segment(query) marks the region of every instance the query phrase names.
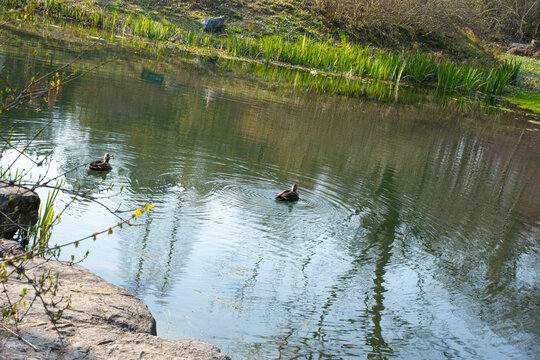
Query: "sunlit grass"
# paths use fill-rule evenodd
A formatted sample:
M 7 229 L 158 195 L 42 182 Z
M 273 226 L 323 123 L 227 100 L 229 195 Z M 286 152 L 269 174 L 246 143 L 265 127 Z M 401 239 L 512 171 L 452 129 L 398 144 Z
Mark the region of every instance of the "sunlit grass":
M 408 79 L 412 81 L 418 83 L 422 83 L 431 80 L 436 75 L 436 71 L 437 67 L 435 57 L 429 54 L 418 52 L 410 54 L 405 69 L 405 73 Z
M 514 90 L 506 99 L 519 106 L 525 109 L 527 109 L 540 114 L 540 91 L 536 92 L 529 92 L 517 90 Z

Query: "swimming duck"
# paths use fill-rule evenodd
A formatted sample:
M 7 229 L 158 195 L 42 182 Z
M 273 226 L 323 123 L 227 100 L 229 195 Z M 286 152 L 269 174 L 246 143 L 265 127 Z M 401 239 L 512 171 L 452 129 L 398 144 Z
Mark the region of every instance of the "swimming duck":
M 293 183 L 291 190 L 287 190 L 283 191 L 275 196 L 275 199 L 281 201 L 297 201 L 299 198 L 297 191 L 298 184 L 297 186 L 296 182 L 294 185 Z
M 110 158 L 109 152 L 108 154 L 107 152 L 104 156 L 103 160 L 99 160 L 89 163 L 89 170 L 102 171 L 108 171 L 112 170 L 112 167 L 109 162 Z

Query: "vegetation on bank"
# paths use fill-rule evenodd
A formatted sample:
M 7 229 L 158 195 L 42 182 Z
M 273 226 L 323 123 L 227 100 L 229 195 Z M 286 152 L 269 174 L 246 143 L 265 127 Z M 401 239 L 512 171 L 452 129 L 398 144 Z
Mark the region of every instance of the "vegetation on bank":
M 339 89 L 338 93 L 354 94 L 352 82 L 362 77 L 394 83 L 406 82 L 412 85 L 418 84 L 432 86 L 438 89 L 470 93 L 501 94 L 511 85 L 516 85 L 522 62 L 514 58 L 503 59 L 499 62 L 490 60 L 487 56 L 467 61 L 451 60 L 440 53 L 420 52 L 418 43 L 414 43 L 413 49 L 394 51 L 386 51 L 351 41 L 351 36 L 342 32 L 338 38 L 328 37 L 324 40 L 295 32 L 285 35 L 255 35 L 231 25 L 225 33 L 217 34 L 203 33 L 199 26 L 182 26 L 170 20 L 170 13 L 154 11 L 146 14 L 119 2 L 102 2 L 99 7 L 94 1 L 78 2 L 63 0 L 7 0 L 1 4 L 6 9 L 25 9 L 24 16 L 39 22 L 38 16 L 43 15 L 49 18 L 67 20 L 122 37 L 138 37 L 170 45 L 174 43 L 188 49 L 204 49 L 231 57 L 245 59 L 253 59 L 267 63 L 282 63 L 324 72 L 337 78 L 329 88 Z M 324 91 L 321 84 L 312 84 L 311 88 Z M 322 1 L 311 1 L 320 10 L 323 5 Z M 337 2 L 328 0 L 325 6 L 334 3 L 333 9 L 338 9 Z M 149 3 L 142 0 L 141 5 Z M 343 0 L 342 4 L 349 3 Z
M 539 32 L 540 4 L 537 0 L 411 0 L 404 1 L 386 0 L 307 0 L 318 10 L 324 14 L 327 19 L 336 25 L 348 28 L 350 32 L 361 38 L 367 36 L 373 39 L 382 39 L 386 42 L 416 40 L 421 40 L 435 44 L 447 38 L 446 46 L 457 42 L 460 33 L 467 29 L 478 37 L 489 40 L 522 42 L 533 37 Z

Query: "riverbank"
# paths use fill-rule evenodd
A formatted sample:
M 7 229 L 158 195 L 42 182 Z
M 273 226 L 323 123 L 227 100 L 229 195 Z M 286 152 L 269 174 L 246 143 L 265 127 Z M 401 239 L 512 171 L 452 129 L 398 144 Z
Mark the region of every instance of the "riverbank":
M 8 359 L 57 359 L 168 359 L 175 358 L 190 359 L 225 360 L 230 358 L 220 352 L 219 348 L 197 339 L 164 339 L 156 336 L 156 321 L 144 303 L 123 288 L 113 285 L 81 266 L 59 261 L 47 261 L 35 257 L 27 264 L 26 273 L 30 278 L 39 277 L 43 274 L 59 274 L 60 278 L 59 290 L 55 297 L 56 300 L 70 298 L 73 308 L 65 310 L 61 318 L 53 325 L 41 304 L 35 303 L 31 306 L 18 327 L 27 343 L 23 342 L 7 331 L 0 330 L 0 357 Z M 33 298 L 32 286 L 12 275 L 7 280 L 9 286 L 5 287 L 9 298 L 18 298 L 25 288 L 28 298 Z M 22 247 L 15 241 L 0 239 L 0 256 L 4 257 L 22 252 Z M 5 324 L 10 327 L 9 318 L 4 318 Z M 0 302 L 4 302 L 7 297 L 1 296 Z
M 20 16 L 31 23 L 42 22 L 37 16 L 65 21 L 79 28 L 83 27 L 91 31 L 93 37 L 122 42 L 126 39 L 138 39 L 144 43 L 150 42 L 161 47 L 186 50 L 192 52 L 243 60 L 253 60 L 265 63 L 297 67 L 314 71 L 336 80 L 334 85 L 320 84 L 320 78 L 309 81 L 308 87 L 320 92 L 332 92 L 349 96 L 357 96 L 358 91 L 354 90 L 359 78 L 393 85 L 403 83 L 413 86 L 425 86 L 476 97 L 478 93 L 494 95 L 534 111 L 530 105 L 540 93 L 540 88 L 525 86 L 529 82 L 520 74 L 521 58 L 517 57 L 503 59 L 501 51 L 488 47 L 469 32 L 459 32 L 460 36 L 442 37 L 446 40 L 435 47 L 431 41 L 403 43 L 390 48 L 377 48 L 370 44 L 353 41 L 343 31 L 340 36 L 331 35 L 336 29 L 329 25 L 321 26 L 323 19 L 318 12 L 300 10 L 292 5 L 279 10 L 269 10 L 273 15 L 295 14 L 302 25 L 292 26 L 291 21 L 278 23 L 271 29 L 263 26 L 266 22 L 256 15 L 264 10 L 257 1 L 250 10 L 246 4 L 236 4 L 234 10 L 209 5 L 196 11 L 194 6 L 186 3 L 166 6 L 129 2 L 123 3 L 108 1 L 100 2 L 90 1 L 83 4 L 67 1 L 47 1 L 32 0 Z M 227 16 L 226 32 L 218 34 L 204 33 L 201 29 L 200 19 L 208 15 L 222 13 Z M 8 5 L 16 7 L 21 1 L 13 0 Z M 539 73 L 533 75 L 540 79 Z M 519 98 L 527 101 L 515 101 Z

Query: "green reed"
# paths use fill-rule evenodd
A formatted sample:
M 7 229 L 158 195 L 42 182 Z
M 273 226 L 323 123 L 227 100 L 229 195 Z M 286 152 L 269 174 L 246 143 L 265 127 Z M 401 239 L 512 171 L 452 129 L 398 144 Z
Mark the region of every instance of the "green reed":
M 330 41 L 322 42 L 310 39 L 304 36 L 293 39 L 289 39 L 278 36 L 268 36 L 257 38 L 245 37 L 236 33 L 229 32 L 226 36 L 226 45 L 217 47 L 234 56 L 241 56 L 255 58 L 260 58 L 266 62 L 277 61 L 342 74 L 357 76 L 366 76 L 375 79 L 397 83 L 404 79 L 418 83 L 430 83 L 435 80 L 438 88 L 469 92 L 474 91 L 481 91 L 491 93 L 501 93 L 508 83 L 516 80 L 520 67 L 519 63 L 513 62 L 505 62 L 500 66 L 495 66 L 490 68 L 482 67 L 467 63 L 459 64 L 446 60 L 438 61 L 433 55 L 416 52 L 391 53 L 382 51 L 374 51 L 368 47 L 364 47 L 350 42 L 343 35 L 340 44 Z M 326 88 L 326 85 L 318 84 L 317 89 Z M 190 45 L 206 45 L 199 42 Z
M 439 89 L 462 91 L 470 92 L 479 91 L 488 94 L 500 94 L 506 89 L 507 85 L 517 80 L 517 76 L 521 65 L 521 63 L 504 61 L 501 65 L 488 68 L 482 68 L 472 64 L 464 64 L 458 65 L 449 61 L 445 60 L 438 64 L 437 80 Z
M 484 76 L 484 80 L 480 88 L 484 92 L 490 94 L 499 94 L 503 92 L 506 86 L 511 80 L 512 76 L 512 72 L 510 72 L 506 69 L 502 67 L 494 68 L 485 71 Z
M 53 190 L 49 191 L 46 202 L 41 204 L 38 217 L 37 223 L 27 229 L 21 229 L 19 236 L 23 245 L 27 245 L 36 250 L 42 250 L 46 249 L 48 245 L 52 232 L 53 223 L 55 220 L 54 203 L 60 190 L 62 182 L 58 180 Z M 40 255 L 44 255 L 41 251 L 40 251 Z
M 522 63 L 514 59 L 510 60 L 505 59 L 501 65 L 501 69 L 505 72 L 509 72 L 509 79 L 510 83 L 515 84 L 517 81 L 519 72 L 521 68 L 522 64 Z
M 445 60 L 438 64 L 437 75 L 437 88 L 442 89 L 457 89 L 460 84 L 460 69 L 455 63 Z
M 407 63 L 405 67 L 405 73 L 408 79 L 414 82 L 418 83 L 422 83 L 430 80 L 436 75 L 437 71 L 437 67 L 435 57 L 429 54 L 423 53 L 416 51 L 408 56 Z
M 464 64 L 459 71 L 459 76 L 460 86 L 465 90 L 469 92 L 478 90 L 482 84 L 483 78 L 483 74 L 481 70 L 477 67 L 473 65 L 469 64 Z

